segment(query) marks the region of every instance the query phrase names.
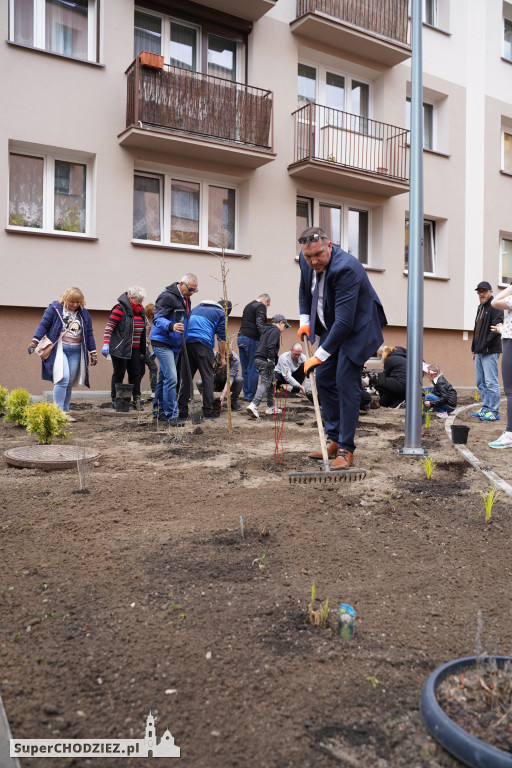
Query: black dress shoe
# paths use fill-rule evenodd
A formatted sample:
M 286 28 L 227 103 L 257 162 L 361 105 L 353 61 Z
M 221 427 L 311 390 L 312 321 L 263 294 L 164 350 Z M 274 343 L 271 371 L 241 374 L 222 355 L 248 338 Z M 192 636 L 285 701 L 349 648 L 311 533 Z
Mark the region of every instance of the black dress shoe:
M 180 417 L 176 417 L 168 420 L 168 422 L 169 426 L 174 427 L 183 427 L 185 424 L 185 420 L 178 418 Z
M 206 419 L 216 419 L 220 418 L 220 414 L 215 412 L 212 412 L 208 413 L 203 413 L 203 418 Z
M 231 410 L 234 411 L 239 411 L 241 410 L 241 406 L 237 403 L 232 403 L 231 406 Z

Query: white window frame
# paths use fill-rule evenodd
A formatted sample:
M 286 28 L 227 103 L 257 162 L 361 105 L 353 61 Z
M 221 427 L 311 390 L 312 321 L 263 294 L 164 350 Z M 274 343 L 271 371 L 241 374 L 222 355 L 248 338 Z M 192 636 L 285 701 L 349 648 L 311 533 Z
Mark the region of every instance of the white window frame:
M 133 235 L 133 209 L 132 212 L 132 240 L 138 242 L 163 243 L 164 223 L 163 193 L 165 180 L 163 175 L 160 173 L 153 173 L 145 171 L 134 170 L 134 178 L 137 176 L 154 179 L 158 180 L 159 186 L 159 216 L 160 240 L 151 240 L 147 238 L 135 238 Z
M 422 5 L 422 18 L 424 22 L 430 26 L 438 28 L 438 7 L 437 9 L 438 0 L 423 0 Z M 425 20 L 427 19 L 427 4 L 430 3 L 432 7 L 433 22 Z
M 307 59 L 302 58 L 297 62 L 316 70 L 316 76 L 315 103 L 321 106 L 326 106 L 326 79 L 327 72 L 344 78 L 345 103 L 342 111 L 353 115 L 351 104 L 352 86 L 353 80 L 368 86 L 368 115 L 363 117 L 369 119 L 373 119 L 372 99 L 372 83 L 359 76 L 352 75 L 348 72 L 337 69 L 334 67 L 322 65 Z M 299 107 L 304 105 L 299 103 Z
M 164 57 L 164 62 L 170 65 L 170 50 L 171 26 L 173 23 L 194 30 L 196 35 L 196 46 L 197 54 L 196 67 L 195 72 L 203 73 L 203 66 L 207 70 L 207 62 L 203 62 L 202 58 L 203 50 L 203 33 L 202 26 L 174 16 L 156 12 L 147 8 L 135 5 L 134 10 L 149 16 L 153 16 L 161 19 L 162 25 L 161 43 L 162 47 L 161 53 Z M 236 44 L 236 67 L 237 75 L 236 82 L 245 83 L 245 46 L 238 42 Z M 221 38 L 223 35 L 222 26 L 216 32 Z
M 505 173 L 512 174 L 512 128 L 507 129 L 503 128 L 501 132 L 501 170 Z M 509 170 L 506 169 L 505 142 L 505 136 L 510 137 L 510 145 Z
M 13 144 L 9 145 L 9 159 L 11 154 L 35 157 L 43 160 L 43 199 L 42 228 L 33 228 L 9 224 L 10 210 L 9 178 L 7 182 L 7 229 L 16 231 L 52 234 L 59 236 L 74 237 L 92 237 L 93 217 L 93 204 L 92 185 L 93 159 L 88 155 L 81 153 L 66 151 L 48 152 L 44 147 L 41 152 L 33 148 L 28 148 L 22 144 Z M 85 199 L 85 232 L 74 232 L 55 229 L 54 225 L 55 183 L 55 161 L 82 165 L 86 167 Z
M 510 285 L 512 282 L 512 275 L 510 275 L 510 282 L 503 281 L 503 258 L 504 252 L 503 245 L 504 241 L 510 242 L 512 246 L 512 233 L 505 233 L 501 232 L 500 235 L 499 262 L 500 273 L 499 276 L 499 285 L 502 286 Z
M 97 63 L 99 59 L 97 33 L 98 29 L 99 9 L 99 0 L 88 0 L 88 44 L 87 59 L 82 59 L 71 55 L 62 54 L 46 49 L 45 26 L 45 4 L 46 0 L 33 0 L 34 4 L 34 14 L 33 47 L 42 50 L 54 55 L 61 56 L 72 59 L 75 61 L 85 61 Z M 14 7 L 17 0 L 9 0 L 9 40 L 14 43 Z
M 430 236 L 432 259 L 432 271 L 427 271 L 423 269 L 423 274 L 426 276 L 434 276 L 438 274 L 438 260 L 437 255 L 438 233 L 438 221 L 433 218 L 424 217 L 423 222 L 423 235 L 425 240 L 425 229 L 427 225 L 430 231 L 429 238 Z M 404 255 L 404 269 L 408 271 L 409 265 L 409 257 L 410 249 L 409 247 L 407 263 L 405 261 L 405 252 Z M 409 216 L 406 216 L 405 227 L 410 230 L 410 220 Z M 424 260 L 423 267 L 425 266 L 425 241 L 424 244 Z
M 348 224 L 349 210 L 367 213 L 367 220 L 368 224 L 367 235 L 368 239 L 367 256 L 367 262 L 360 262 L 363 266 L 367 268 L 371 267 L 372 261 L 372 210 L 346 199 L 308 196 L 304 194 L 297 194 L 296 200 L 300 200 L 310 203 L 311 222 L 320 222 L 320 206 L 333 207 L 339 208 L 341 220 L 340 246 L 344 251 L 348 252 L 348 236 L 349 228 Z M 301 249 L 299 244 L 297 251 L 297 260 Z
M 437 143 L 437 115 L 436 104 L 425 100 L 422 103 L 423 127 L 423 150 L 436 151 Z M 425 107 L 430 107 L 432 110 L 432 146 L 425 146 Z M 410 144 L 410 134 L 411 112 L 411 96 L 406 96 L 406 107 L 405 126 L 407 133 L 407 144 Z
M 230 249 L 226 248 L 226 253 L 236 253 L 239 247 L 240 227 L 239 211 L 240 199 L 240 190 L 237 184 L 223 178 L 191 176 L 183 172 L 181 168 L 170 169 L 166 167 L 165 171 L 138 167 L 134 169 L 134 176 L 147 176 L 153 178 L 158 177 L 162 180 L 160 186 L 160 199 L 161 221 L 160 225 L 161 241 L 150 241 L 132 237 L 132 242 L 140 244 L 149 242 L 153 245 L 160 245 L 181 250 L 185 248 L 191 251 L 210 251 L 219 254 L 223 248 L 208 246 L 208 195 L 210 187 L 220 187 L 235 190 L 235 228 L 234 247 Z M 173 179 L 189 183 L 199 184 L 199 245 L 194 245 L 171 242 L 171 192 Z M 132 209 L 132 234 L 133 232 L 133 207 Z
M 508 3 L 504 3 L 503 28 L 502 54 L 502 57 L 507 61 L 512 61 L 512 49 L 509 56 L 506 55 L 505 46 L 505 31 L 507 23 L 512 27 L 512 6 Z

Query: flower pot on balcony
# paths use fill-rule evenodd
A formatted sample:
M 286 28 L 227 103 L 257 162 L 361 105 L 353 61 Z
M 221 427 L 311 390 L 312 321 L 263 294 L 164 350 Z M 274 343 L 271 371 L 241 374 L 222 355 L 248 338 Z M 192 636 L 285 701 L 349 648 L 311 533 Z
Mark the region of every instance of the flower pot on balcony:
M 388 173 L 388 169 L 389 168 L 380 166 L 381 167 L 377 167 L 377 172 L 381 174 L 386 174 Z
M 163 69 L 164 65 L 164 57 L 160 55 L 144 51 L 139 54 L 139 60 L 141 65 L 147 67 L 157 69 Z

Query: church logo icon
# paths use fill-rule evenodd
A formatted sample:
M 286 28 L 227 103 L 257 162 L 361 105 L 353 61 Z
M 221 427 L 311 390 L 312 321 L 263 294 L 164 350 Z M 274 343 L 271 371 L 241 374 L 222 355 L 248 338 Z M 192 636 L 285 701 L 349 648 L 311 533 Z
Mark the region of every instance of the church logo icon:
M 158 744 L 157 741 L 154 718 L 151 711 L 146 721 L 145 741 L 140 745 L 140 751 L 137 751 L 137 755 L 143 756 L 162 757 L 180 757 L 180 748 L 175 745 L 173 736 L 167 728 Z

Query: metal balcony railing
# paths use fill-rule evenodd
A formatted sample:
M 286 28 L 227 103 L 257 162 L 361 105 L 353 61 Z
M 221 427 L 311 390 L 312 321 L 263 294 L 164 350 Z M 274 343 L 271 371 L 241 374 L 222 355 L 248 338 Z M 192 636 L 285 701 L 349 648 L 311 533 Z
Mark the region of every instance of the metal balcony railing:
M 380 176 L 390 177 L 401 182 L 409 182 L 409 147 L 407 141 L 408 132 L 402 128 L 313 103 L 308 103 L 293 113 L 294 121 L 294 163 L 319 161 Z
M 408 0 L 297 0 L 297 17 L 310 13 L 321 13 L 381 36 L 403 43 L 407 44 L 408 22 Z
M 127 70 L 127 127 L 155 128 L 189 134 L 194 136 L 223 141 L 271 151 L 273 142 L 273 95 L 270 91 L 180 68 L 167 65 L 162 69 L 155 69 L 144 66 L 136 59 Z

